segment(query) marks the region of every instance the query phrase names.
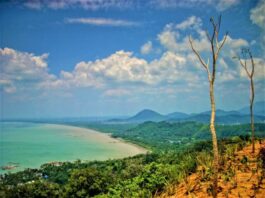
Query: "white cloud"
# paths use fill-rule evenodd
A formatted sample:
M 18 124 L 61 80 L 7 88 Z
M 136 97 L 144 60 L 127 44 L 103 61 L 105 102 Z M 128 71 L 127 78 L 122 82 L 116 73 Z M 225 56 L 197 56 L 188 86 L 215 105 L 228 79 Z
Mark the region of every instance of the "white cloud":
M 151 85 L 152 84 L 158 84 L 165 81 L 169 82 L 179 79 L 178 73 L 181 71 L 174 71 L 182 68 L 185 63 L 185 58 L 171 52 L 164 53 L 160 59 L 156 59 L 148 63 L 146 60 L 134 57 L 132 52 L 118 51 L 106 58 L 92 62 L 82 62 L 77 64 L 72 74 L 67 74 L 63 73 L 63 80 L 65 80 L 67 75 L 69 81 L 69 77 L 75 85 L 80 86 L 95 86 L 97 82 L 102 87 L 106 86 L 108 82 L 117 83 L 142 83 Z
M 72 23 L 83 24 L 99 26 L 138 26 L 139 24 L 139 23 L 131 21 L 123 20 L 119 20 L 107 18 L 68 18 L 64 21 L 67 23 Z
M 251 19 L 253 23 L 261 27 L 262 28 L 264 28 L 265 20 L 265 0 L 260 0 L 256 7 L 255 6 L 252 10 L 251 8 L 250 14 L 251 12 L 250 16 L 250 20 Z
M 167 49 L 167 50 L 179 53 L 183 53 L 185 52 L 190 54 L 191 50 L 188 37 L 190 35 L 186 34 L 189 32 L 193 33 L 196 37 L 196 39 L 194 39 L 194 44 L 196 47 L 198 51 L 208 51 L 210 50 L 210 46 L 205 32 L 202 28 L 202 21 L 199 17 L 191 16 L 182 22 L 178 24 L 167 24 L 164 29 L 159 35 L 158 33 L 158 39 L 161 45 Z
M 151 53 L 153 49 L 152 43 L 153 42 L 149 41 L 147 42 L 142 46 L 140 50 L 142 54 L 147 54 Z
M 150 3 L 154 6 L 160 8 L 166 8 L 185 7 L 194 7 L 199 6 L 205 8 L 205 6 L 210 6 L 214 8 L 218 11 L 223 11 L 237 5 L 242 1 L 240 0 L 187 0 L 183 1 L 175 0 L 152 0 Z
M 45 0 L 26 0 L 24 3 L 25 6 L 31 9 L 37 9 L 46 8 L 53 9 L 58 10 L 56 9 L 77 8 L 82 8 L 88 10 L 94 10 L 114 8 L 123 9 L 142 6 L 145 7 L 149 7 L 151 6 L 162 9 L 181 7 L 189 7 L 187 8 L 194 7 L 198 6 L 204 8 L 208 6 L 212 7 L 218 11 L 223 11 L 235 6 L 239 4 L 243 0 L 184 0 L 148 0 L 144 2 L 141 2 L 133 0 L 55 0 L 51 1 Z
M 212 0 L 188 0 L 184 1 L 172 0 L 153 0 L 149 2 L 156 7 L 161 8 L 166 8 L 183 7 L 191 7 L 196 6 L 201 4 L 202 5 L 207 5 L 211 4 Z
M 37 10 L 41 9 L 42 5 L 40 1 L 36 0 L 37 1 L 26 1 L 24 4 L 25 6 L 31 9 L 36 9 Z
M 252 9 L 251 8 L 250 14 L 250 18 L 252 22 L 260 27 L 262 31 L 261 34 L 261 46 L 263 49 L 264 50 L 263 53 L 265 55 L 265 23 L 265 0 L 260 0 L 257 5 L 257 6 Z
M 218 3 L 216 1 L 217 5 L 217 10 L 222 11 L 223 11 L 229 8 L 239 4 L 240 2 L 240 0 L 219 0 Z
M 199 30 L 197 29 L 201 28 L 202 24 L 202 20 L 199 18 L 195 16 L 192 16 L 190 17 L 186 20 L 176 25 L 176 29 L 185 30 L 189 28 L 192 29 Z
M 193 43 L 196 49 L 204 55 L 210 52 L 211 50 L 210 44 L 205 31 L 202 26 L 202 21 L 199 17 L 191 16 L 182 22 L 178 24 L 167 24 L 162 32 L 158 35 L 158 39 L 160 43 L 165 49 L 173 52 L 182 54 L 188 56 L 193 55 L 190 45 L 188 36 L 192 34 Z M 227 35 L 227 39 L 224 48 L 221 52 L 224 56 L 234 57 L 236 53 L 240 48 L 249 46 L 249 43 L 245 40 L 241 38 L 235 39 Z M 219 38 L 220 42 L 222 41 L 224 37 Z
M 210 49 L 209 43 L 202 28 L 201 19 L 193 16 L 178 24 L 167 24 L 164 29 L 158 36 L 160 43 L 166 50 L 159 59 L 155 59 L 149 62 L 143 59 L 135 57 L 132 52 L 118 51 L 105 58 L 87 62 L 83 61 L 77 64 L 72 72 L 61 71 L 59 79 L 44 82 L 41 86 L 58 88 L 59 87 L 93 87 L 105 90 L 112 90 L 110 91 L 105 91 L 105 95 L 121 95 L 126 93 L 122 88 L 110 89 L 111 86 L 121 86 L 125 87 L 130 84 L 134 85 L 141 83 L 144 87 L 149 86 L 156 86 L 164 84 L 184 83 L 191 87 L 197 87 L 202 78 L 206 79 L 206 75 L 197 75 L 202 73 L 201 65 L 191 50 L 188 40 L 188 36 L 181 31 L 187 28 L 198 36 L 194 40 L 195 47 L 202 53 L 209 53 Z M 231 69 L 226 62 L 226 59 L 230 59 L 238 49 L 243 46 L 247 46 L 248 42 L 243 39 L 234 39 L 228 36 L 225 48 L 226 48 L 219 60 L 218 64 L 220 64 L 218 76 L 220 82 L 228 81 L 236 79 L 238 73 Z M 146 53 L 152 51 L 152 44 L 149 40 L 142 48 L 141 52 Z
M 208 39 L 205 32 L 202 28 L 201 19 L 193 16 L 188 18 L 182 22 L 178 24 L 170 24 L 166 25 L 163 31 L 158 35 L 158 39 L 161 45 L 168 51 L 178 55 L 184 58 L 185 62 L 181 64 L 185 67 L 189 67 L 190 71 L 194 66 L 194 71 L 185 72 L 180 68 L 176 69 L 176 71 L 180 71 L 179 74 L 175 75 L 180 77 L 180 79 L 190 79 L 195 76 L 201 75 L 198 71 L 203 71 L 202 67 L 197 58 L 191 50 L 190 44 L 188 40 L 188 34 L 191 34 L 193 38 L 193 43 L 195 47 L 200 53 L 206 62 L 207 62 L 208 57 L 211 64 L 211 50 Z M 227 36 L 226 42 L 220 54 L 217 64 L 217 75 L 216 79 L 217 83 L 232 82 L 236 82 L 240 80 L 246 74 L 239 65 L 238 62 L 231 61 L 241 48 L 246 47 L 250 45 L 247 40 L 240 38 L 232 38 L 231 36 Z M 265 60 L 260 58 L 255 57 L 254 60 L 256 64 L 255 75 L 255 79 L 259 81 L 260 80 L 264 79 L 265 72 L 264 70 Z M 203 77 L 199 77 L 199 78 L 191 80 L 191 84 L 195 84 L 201 81 Z M 168 75 L 167 79 L 169 80 L 174 76 Z M 187 74 L 181 76 L 182 72 Z M 222 37 L 218 38 L 222 41 L 223 39 Z M 175 82 L 178 82 L 175 76 Z M 226 86 L 220 84 L 221 87 Z M 204 76 L 207 76 L 205 74 L 201 74 Z
M 188 64 L 189 63 L 184 56 L 168 51 L 166 52 L 158 59 L 148 62 L 146 60 L 135 57 L 132 52 L 126 52 L 121 50 L 103 59 L 99 59 L 93 62 L 92 61 L 86 62 L 83 61 L 77 64 L 72 72 L 61 71 L 60 77 L 56 79 L 51 79 L 51 80 L 42 82 L 40 86 L 44 88 L 59 88 L 88 87 L 92 87 L 104 90 L 112 90 L 104 93 L 106 96 L 126 94 L 126 92 L 120 88 L 114 91 L 112 89 L 117 86 L 125 87 L 131 85 L 136 86 L 140 83 L 143 87 L 150 86 L 156 86 L 162 84 L 170 84 L 178 82 L 185 83 L 193 83 L 198 80 L 198 77 L 193 75 Z
M 174 49 L 178 48 L 177 43 L 177 41 L 176 41 L 179 36 L 179 33 L 173 30 L 173 24 L 167 24 L 164 29 L 159 35 L 158 33 L 158 39 L 161 45 L 165 47 L 166 49 L 174 51 Z
M 265 59 L 259 58 L 254 58 L 253 60 L 255 65 L 254 70 L 254 79 L 259 80 L 263 79 L 264 81 L 265 79 Z M 247 78 L 247 75 L 245 69 L 239 64 L 238 63 L 238 68 L 240 76 L 240 77 Z M 250 59 L 246 59 L 247 63 L 248 71 L 252 71 L 251 68 L 251 63 Z M 245 61 L 243 60 L 242 60 L 243 62 Z
M 137 57 L 131 52 L 120 50 L 104 58 L 93 61 L 82 61 L 76 64 L 72 71 L 61 71 L 59 76 L 55 76 L 49 73 L 47 62 L 48 54 L 43 54 L 38 56 L 30 53 L 17 51 L 9 48 L 0 49 L 0 65 L 3 71 L 0 75 L 0 85 L 6 93 L 12 93 L 29 87 L 31 89 L 46 89 L 69 90 L 75 88 L 93 88 L 101 90 L 105 96 L 116 96 L 129 95 L 135 89 L 151 90 L 155 87 L 165 88 L 172 91 L 176 87 L 183 89 L 177 92 L 184 91 L 188 92 L 195 88 L 203 87 L 207 81 L 207 76 L 193 52 L 191 51 L 187 33 L 194 35 L 194 45 L 204 57 L 211 57 L 209 53 L 210 48 L 209 43 L 202 28 L 201 19 L 193 16 L 178 24 L 170 24 L 166 25 L 162 32 L 157 36 L 160 43 L 165 49 L 159 58 L 149 61 Z M 230 60 L 240 48 L 250 45 L 246 40 L 240 38 L 236 39 L 229 36 L 219 58 L 217 72 L 217 83 L 235 81 L 244 75 L 238 67 L 238 63 Z M 257 62 L 256 77 L 258 79 L 264 78 L 264 64 L 264 60 L 255 58 L 255 62 Z M 142 48 L 142 52 L 148 53 L 152 49 L 152 44 L 150 40 Z
M 49 54 L 45 54 L 38 56 L 31 53 L 24 52 L 20 52 L 13 49 L 8 48 L 4 48 L 0 50 L 0 65 L 1 69 L 0 80 L 0 84 L 3 88 L 6 93 L 12 93 L 16 91 L 18 87 L 22 86 L 26 83 L 28 85 L 23 87 L 33 88 L 30 85 L 36 85 L 36 82 L 44 81 L 48 79 L 53 79 L 55 76 L 48 74 L 48 68 L 46 60 Z
M 23 4 L 27 7 L 31 9 L 39 9 L 43 8 L 58 9 L 63 9 L 73 7 L 77 7 L 89 10 L 107 9 L 110 8 L 127 8 L 132 6 L 133 5 L 133 1 L 129 0 L 83 0 L 55 0 L 51 1 L 43 0 L 28 0 Z

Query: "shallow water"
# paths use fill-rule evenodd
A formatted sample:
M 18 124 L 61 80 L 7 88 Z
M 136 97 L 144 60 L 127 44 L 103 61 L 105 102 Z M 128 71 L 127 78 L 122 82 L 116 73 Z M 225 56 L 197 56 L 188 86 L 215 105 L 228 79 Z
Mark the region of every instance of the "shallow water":
M 4 166 L 18 163 L 19 167 L 10 171 L 13 172 L 27 168 L 38 168 L 41 164 L 54 161 L 73 161 L 78 159 L 85 160 L 104 160 L 112 158 L 119 158 L 134 155 L 143 152 L 141 149 L 132 145 L 124 143 L 110 137 L 105 134 L 96 132 L 92 130 L 81 128 L 62 125 L 45 124 L 25 123 L 4 122 L 0 122 L 0 166 Z M 0 174 L 8 171 L 0 170 Z

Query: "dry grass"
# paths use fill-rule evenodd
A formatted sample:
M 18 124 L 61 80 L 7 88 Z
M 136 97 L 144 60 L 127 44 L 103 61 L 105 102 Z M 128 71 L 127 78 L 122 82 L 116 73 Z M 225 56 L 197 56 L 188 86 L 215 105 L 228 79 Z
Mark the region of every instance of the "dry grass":
M 265 148 L 265 143 L 256 142 L 256 151 L 253 155 L 251 152 L 251 145 L 248 145 L 238 152 L 237 146 L 233 147 L 228 147 L 225 152 L 221 159 L 222 163 L 220 167 L 219 177 L 218 181 L 219 187 L 218 198 L 236 198 L 243 197 L 241 198 L 250 197 L 261 198 L 265 197 L 265 181 L 264 166 L 262 169 L 262 164 L 259 155 L 261 148 Z M 211 197 L 211 181 L 210 177 L 205 179 L 205 171 L 206 167 L 202 164 L 198 168 L 197 172 L 189 176 L 180 184 L 176 188 L 175 193 L 171 193 L 171 195 L 165 193 L 157 197 L 164 198 L 179 198 L 183 197 L 194 198 L 202 198 Z

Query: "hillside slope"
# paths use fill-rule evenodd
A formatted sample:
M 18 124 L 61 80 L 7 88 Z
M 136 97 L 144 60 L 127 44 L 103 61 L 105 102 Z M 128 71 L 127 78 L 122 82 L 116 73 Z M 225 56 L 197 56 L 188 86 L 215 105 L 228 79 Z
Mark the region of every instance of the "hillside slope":
M 264 197 L 265 191 L 265 144 L 264 139 L 262 144 L 256 142 L 256 150 L 255 154 L 251 154 L 251 145 L 246 146 L 242 150 L 234 152 L 236 150 L 240 148 L 236 147 L 227 147 L 226 155 L 222 156 L 220 169 L 219 178 L 218 185 L 219 183 L 219 189 L 218 198 L 224 198 L 253 197 L 260 198 Z M 200 198 L 211 197 L 211 181 L 209 178 L 209 167 L 206 166 L 205 160 L 200 159 L 201 163 L 198 167 L 196 173 L 192 174 L 186 178 L 184 182 L 177 186 L 174 195 L 168 195 L 164 194 L 158 197 L 182 198 L 180 197 L 193 197 Z

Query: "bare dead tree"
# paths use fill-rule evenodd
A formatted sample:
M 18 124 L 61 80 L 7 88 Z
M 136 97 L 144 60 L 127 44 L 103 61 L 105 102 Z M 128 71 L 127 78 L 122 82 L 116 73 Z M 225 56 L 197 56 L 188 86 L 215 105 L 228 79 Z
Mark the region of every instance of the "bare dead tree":
M 192 50 L 199 60 L 203 67 L 206 71 L 208 76 L 209 86 L 210 98 L 211 108 L 210 129 L 211 134 L 212 136 L 213 152 L 214 156 L 213 165 L 213 170 L 214 174 L 213 179 L 213 197 L 217 197 L 218 192 L 218 176 L 219 162 L 218 145 L 216 132 L 215 125 L 215 110 L 216 112 L 214 93 L 214 85 L 216 73 L 216 64 L 221 50 L 224 45 L 228 35 L 227 31 L 222 41 L 218 41 L 219 34 L 221 22 L 221 15 L 220 15 L 217 22 L 215 22 L 214 18 L 211 18 L 210 21 L 212 25 L 213 29 L 213 31 L 211 35 L 206 30 L 206 34 L 210 43 L 212 56 L 211 59 L 212 63 L 211 64 L 211 71 L 209 68 L 209 57 L 207 63 L 204 61 L 200 54 L 194 47 L 193 41 L 190 35 L 189 39 L 190 45 L 192 49 Z
M 244 58 L 244 60 L 242 60 L 240 56 L 237 57 L 241 65 L 244 69 L 246 72 L 248 79 L 249 77 L 250 83 L 250 117 L 251 123 L 252 141 L 252 153 L 255 153 L 255 134 L 254 121 L 253 106 L 255 94 L 254 83 L 253 77 L 254 75 L 255 65 L 251 51 L 247 48 L 245 48 L 241 50 L 242 58 Z M 247 60 L 249 56 L 249 58 L 251 63 L 251 67 L 249 71 L 249 67 L 247 65 Z

